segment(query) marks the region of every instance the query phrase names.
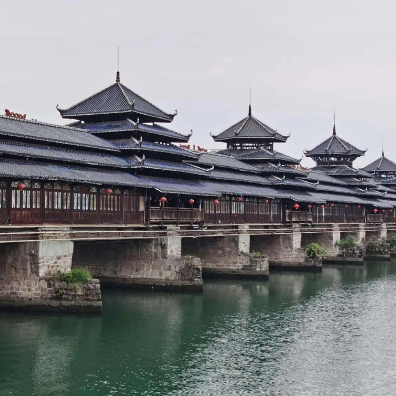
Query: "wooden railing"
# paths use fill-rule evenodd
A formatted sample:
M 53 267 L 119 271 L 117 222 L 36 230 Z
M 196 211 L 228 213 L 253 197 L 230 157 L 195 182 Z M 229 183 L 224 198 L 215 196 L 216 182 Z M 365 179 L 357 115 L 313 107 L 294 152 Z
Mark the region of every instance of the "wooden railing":
M 302 212 L 296 211 L 286 211 L 286 221 L 289 222 L 296 222 L 305 223 L 312 222 L 313 218 L 312 217 L 312 213 L 310 212 L 306 212 L 300 211 Z
M 198 222 L 202 222 L 204 218 L 203 211 L 199 209 L 195 208 L 173 208 L 167 207 L 163 208 L 159 207 L 150 207 L 150 222 L 176 222 L 174 223 L 183 222 L 192 222 L 196 223 Z
M 368 214 L 366 215 L 367 223 L 383 223 L 384 221 L 384 216 L 381 214 Z

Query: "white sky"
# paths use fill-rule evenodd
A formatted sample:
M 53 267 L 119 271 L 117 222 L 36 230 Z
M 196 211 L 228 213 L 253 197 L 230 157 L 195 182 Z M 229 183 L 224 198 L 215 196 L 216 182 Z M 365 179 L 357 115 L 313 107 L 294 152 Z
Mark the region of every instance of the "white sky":
M 370 150 L 354 165 L 362 167 L 380 156 L 383 136 L 386 156 L 396 161 L 396 119 L 394 113 L 396 98 L 396 46 L 395 1 L 343 0 L 322 1 L 318 0 L 203 0 L 194 2 L 183 0 L 154 0 L 150 1 L 122 0 L 26 0 L 10 1 L 0 0 L 0 38 L 1 42 L 0 71 L 0 113 L 6 108 L 45 122 L 63 123 L 54 106 L 68 107 L 113 83 L 117 66 L 117 44 L 121 49 L 121 82 L 167 112 L 179 111 L 171 128 L 183 133 L 195 131 L 190 143 L 218 149 L 224 146 L 214 144 L 209 133 L 217 134 L 247 115 L 251 82 L 253 115 L 283 134 L 292 134 L 287 143 L 275 145 L 279 151 L 300 158 L 305 148 L 310 149 L 331 135 L 333 120 L 333 109 L 336 108 L 337 132 L 344 139 L 360 148 Z M 304 159 L 303 164 L 312 165 L 312 161 Z

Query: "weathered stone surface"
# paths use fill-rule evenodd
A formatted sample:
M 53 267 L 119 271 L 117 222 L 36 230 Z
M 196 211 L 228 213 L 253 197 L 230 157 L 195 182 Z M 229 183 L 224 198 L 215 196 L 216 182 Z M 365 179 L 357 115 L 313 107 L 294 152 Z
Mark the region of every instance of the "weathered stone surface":
M 73 248 L 73 242 L 67 241 L 41 241 L 37 242 L 0 244 L 0 307 L 22 309 L 25 305 L 27 309 L 46 310 L 44 306 L 48 305 L 49 309 L 54 310 L 58 307 L 60 311 L 71 310 L 76 312 L 80 310 L 86 312 L 92 305 L 92 311 L 99 312 L 101 307 L 100 285 L 97 280 L 91 280 L 86 285 L 68 284 L 59 281 L 55 277 L 58 273 L 70 271 Z
M 170 288 L 173 284 L 178 290 L 184 284 L 183 288 L 188 289 L 202 288 L 202 281 L 201 264 L 199 260 L 189 260 L 181 257 L 181 238 L 174 232 L 170 237 L 155 239 L 143 239 L 120 241 L 86 242 L 76 242 L 73 263 L 73 267 L 87 267 L 94 276 L 102 280 L 103 284 L 120 285 L 127 283 L 131 287 L 140 285 L 166 285 Z

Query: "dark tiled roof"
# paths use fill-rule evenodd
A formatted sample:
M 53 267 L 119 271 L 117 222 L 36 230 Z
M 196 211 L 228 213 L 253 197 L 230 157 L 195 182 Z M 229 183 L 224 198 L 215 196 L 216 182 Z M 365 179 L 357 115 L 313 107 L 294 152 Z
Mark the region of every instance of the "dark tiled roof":
M 94 136 L 79 129 L 43 123 L 34 121 L 22 120 L 4 116 L 0 116 L 0 135 L 12 136 L 15 137 L 62 144 L 70 146 L 76 146 L 99 149 L 106 150 L 119 151 L 114 145 L 107 141 Z
M 316 181 L 339 185 L 346 185 L 348 184 L 344 181 L 340 179 L 335 178 L 320 170 L 312 170 L 308 173 L 307 178 L 307 180 L 312 181 Z
M 218 190 L 214 189 L 212 185 L 205 181 L 201 181 L 197 180 L 189 181 L 177 179 L 166 178 L 147 176 L 137 176 L 141 183 L 150 188 L 155 189 L 162 193 L 167 194 L 181 194 L 195 196 L 212 196 L 214 197 L 222 195 Z
M 116 83 L 67 109 L 58 109 L 63 118 L 78 118 L 83 116 L 107 114 L 122 113 L 134 113 L 151 116 L 156 119 L 166 121 L 172 121 L 174 116 L 164 112 L 154 105 L 132 91 L 120 83 Z
M 282 135 L 275 130 L 266 125 L 254 117 L 249 114 L 248 116 L 237 123 L 233 125 L 221 133 L 217 135 L 212 135 L 213 139 L 217 142 L 230 140 L 241 139 L 263 139 L 271 141 L 285 142 L 289 137 Z
M 267 179 L 263 177 L 256 174 L 250 174 L 238 172 L 233 172 L 222 170 L 215 169 L 210 171 L 208 175 L 212 178 L 215 179 L 227 181 L 243 182 L 256 184 L 269 185 L 270 183 Z
M 386 172 L 396 172 L 396 165 L 395 163 L 384 156 L 380 157 L 380 158 L 363 168 L 361 169 L 367 172 L 375 172 L 379 171 Z
M 372 204 L 376 202 L 376 198 L 362 198 L 351 195 L 334 194 L 323 192 L 312 192 L 311 194 L 314 199 L 312 202 L 319 203 L 318 201 L 324 201 L 330 203 L 335 202 L 344 203 L 365 204 Z
M 135 156 L 136 157 L 128 157 L 126 158 L 129 163 L 131 168 L 148 169 L 153 169 L 165 171 L 177 172 L 186 173 L 204 176 L 208 176 L 208 171 L 202 169 L 198 167 L 183 163 L 167 161 L 155 159 L 151 159 L 147 158 L 143 160 Z
M 134 139 L 117 139 L 115 140 L 111 140 L 112 143 L 121 150 L 131 150 L 149 152 L 158 152 L 167 153 L 181 157 L 190 158 L 198 158 L 199 154 L 182 148 L 171 144 L 163 144 L 148 142 L 144 141 L 138 142 Z
M 396 177 L 393 177 L 389 178 L 385 178 L 377 179 L 377 182 L 381 183 L 383 185 L 396 185 Z
M 267 179 L 269 179 L 273 185 L 282 186 L 299 187 L 304 188 L 313 189 L 316 187 L 313 184 L 299 179 L 285 178 L 281 178 L 273 176 L 271 176 Z
M 265 163 L 267 164 L 259 165 L 255 165 L 255 167 L 259 169 L 261 173 L 270 174 L 285 174 L 294 175 L 302 177 L 306 177 L 309 173 L 300 169 L 293 168 L 289 166 L 283 166 L 275 165 L 271 163 Z
M 96 184 L 125 185 L 123 186 L 141 186 L 136 177 L 125 172 L 108 171 L 92 169 L 92 168 L 65 166 L 26 161 L 8 160 L 1 159 L 0 164 L 0 176 L 5 177 L 10 177 L 22 179 L 27 178 L 46 180 L 60 180 L 74 182 Z
M 215 153 L 202 153 L 199 158 L 198 161 L 194 162 L 195 164 L 199 165 L 216 166 L 214 167 L 225 168 L 236 169 L 242 171 L 257 173 L 259 172 L 257 168 L 247 164 L 232 157 L 219 154 Z M 189 160 L 187 162 L 193 163 Z
M 127 119 L 126 120 L 95 123 L 76 122 L 69 125 L 83 129 L 93 134 L 98 134 L 116 132 L 127 132 L 132 131 L 139 136 L 139 131 L 140 133 L 152 135 L 158 140 L 158 136 L 169 138 L 166 140 L 177 142 L 187 142 L 191 136 L 191 134 L 185 135 L 157 124 L 152 124 L 136 123 L 131 120 Z
M 350 144 L 339 137 L 333 132 L 332 136 L 311 150 L 307 150 L 305 153 L 307 157 L 318 155 L 353 155 L 360 156 L 364 155 L 366 150 L 361 150 Z
M 293 164 L 300 164 L 301 159 L 296 159 L 276 151 L 271 152 L 262 148 L 255 150 L 246 150 L 242 153 L 237 156 L 237 158 L 243 161 L 246 160 L 269 160 L 273 162 L 285 162 Z
M 317 170 L 323 172 L 331 176 L 349 177 L 359 177 L 370 178 L 374 177 L 370 174 L 361 170 L 349 167 L 350 166 L 342 165 L 337 165 L 339 166 L 329 167 L 319 166 L 312 169 Z
M 239 159 L 243 161 L 256 160 L 267 160 L 275 163 L 278 162 L 285 162 L 293 164 L 300 164 L 301 160 L 296 159 L 276 151 L 272 152 L 261 147 L 256 149 L 247 150 L 243 150 L 225 149 L 216 152 L 220 154 L 232 156 Z
M 126 118 L 125 120 L 91 123 L 79 121 L 69 124 L 69 126 L 78 128 L 86 130 L 87 132 L 94 133 L 118 132 L 134 130 L 136 129 L 136 123 Z
M 129 164 L 125 159 L 108 154 L 96 153 L 61 148 L 23 143 L 11 141 L 6 141 L 0 140 L 0 153 L 27 158 L 37 158 L 54 160 L 64 162 L 68 162 L 109 167 L 115 167 L 128 168 Z

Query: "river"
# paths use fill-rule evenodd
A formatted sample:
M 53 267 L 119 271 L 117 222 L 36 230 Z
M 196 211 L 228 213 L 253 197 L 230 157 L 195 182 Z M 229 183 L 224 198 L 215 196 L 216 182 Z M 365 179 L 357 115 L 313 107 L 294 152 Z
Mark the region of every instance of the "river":
M 102 316 L 0 313 L 0 395 L 58 395 L 162 395 L 396 395 L 396 262 L 367 263 L 363 266 L 325 267 L 322 274 L 296 273 L 271 274 L 269 282 L 241 281 L 205 281 L 204 294 L 159 293 L 103 290 L 103 312 Z

